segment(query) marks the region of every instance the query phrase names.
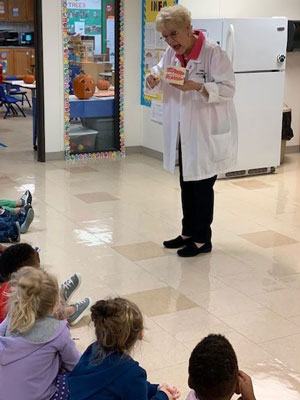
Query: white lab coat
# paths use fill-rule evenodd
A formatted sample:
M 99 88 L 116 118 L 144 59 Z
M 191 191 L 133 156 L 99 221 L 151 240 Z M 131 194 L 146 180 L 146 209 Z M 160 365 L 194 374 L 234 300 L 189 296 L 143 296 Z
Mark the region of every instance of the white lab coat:
M 173 173 L 175 169 L 176 149 L 180 122 L 180 134 L 182 151 L 183 173 L 184 181 L 192 181 L 206 179 L 218 174 L 229 170 L 235 165 L 237 156 L 237 120 L 233 100 L 235 89 L 235 80 L 233 70 L 227 54 L 216 44 L 206 39 L 197 60 L 188 60 L 187 69 L 189 73 L 188 80 L 204 83 L 207 94 L 202 94 L 197 91 L 182 92 L 162 80 L 159 88 L 163 93 L 163 121 L 164 143 L 164 168 Z M 152 68 L 152 72 L 161 75 L 166 68 L 171 65 L 180 65 L 173 49 L 168 47 L 158 65 Z

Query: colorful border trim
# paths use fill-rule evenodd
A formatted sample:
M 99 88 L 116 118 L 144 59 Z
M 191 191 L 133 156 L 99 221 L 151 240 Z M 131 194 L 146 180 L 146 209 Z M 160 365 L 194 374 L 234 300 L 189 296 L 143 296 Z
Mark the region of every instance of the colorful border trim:
M 119 121 L 120 143 L 120 151 L 100 152 L 77 154 L 70 154 L 70 113 L 69 90 L 69 59 L 68 44 L 67 21 L 67 0 L 62 0 L 62 22 L 63 44 L 63 52 L 64 60 L 63 58 L 64 70 L 64 115 L 65 141 L 64 139 L 65 147 L 65 159 L 75 161 L 93 159 L 109 159 L 117 157 L 125 157 L 125 146 L 124 123 L 124 21 L 125 17 L 124 8 L 124 0 L 119 0 L 120 14 L 120 46 L 119 69 L 120 79 L 119 83 L 120 93 L 119 97 L 120 117 Z

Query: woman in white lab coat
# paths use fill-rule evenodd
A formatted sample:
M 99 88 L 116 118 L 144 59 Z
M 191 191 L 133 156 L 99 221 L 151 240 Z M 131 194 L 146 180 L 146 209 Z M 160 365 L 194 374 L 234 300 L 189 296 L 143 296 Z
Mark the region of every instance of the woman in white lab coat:
M 229 171 L 235 165 L 237 154 L 237 123 L 233 100 L 235 89 L 235 80 L 231 64 L 227 55 L 217 44 L 206 39 L 201 31 L 193 31 L 191 24 L 191 13 L 181 5 L 175 5 L 161 10 L 156 19 L 156 29 L 162 33 L 162 37 L 169 45 L 160 62 L 152 69 L 152 73 L 147 77 L 146 84 L 152 90 L 162 90 L 163 96 L 164 167 L 172 173 L 175 168 L 176 148 L 179 143 L 180 180 L 183 215 L 181 235 L 174 239 L 163 242 L 166 248 L 178 248 L 178 255 L 184 257 L 191 257 L 203 253 L 210 252 L 212 248 L 211 237 L 211 224 L 213 220 L 214 196 L 213 188 L 218 173 Z M 183 86 L 169 84 L 164 81 L 163 73 L 167 67 L 172 65 L 186 67 L 187 75 L 186 80 Z

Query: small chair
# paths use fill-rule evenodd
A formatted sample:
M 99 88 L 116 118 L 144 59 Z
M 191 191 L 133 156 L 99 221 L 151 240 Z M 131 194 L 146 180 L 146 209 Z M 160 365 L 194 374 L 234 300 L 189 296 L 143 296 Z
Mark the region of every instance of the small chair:
M 22 109 L 20 107 L 18 103 L 23 101 L 22 100 L 12 96 L 6 94 L 6 93 L 3 86 L 1 84 L 0 87 L 0 101 L 1 105 L 4 105 L 6 109 L 6 114 L 5 112 L 4 119 L 5 119 L 10 112 L 14 115 L 18 115 L 18 113 L 14 106 L 16 106 L 23 116 L 24 117 L 26 118 L 26 116 Z
M 7 84 L 6 87 L 6 89 L 9 94 L 9 95 L 16 96 L 22 96 L 22 107 L 24 104 L 24 96 L 26 100 L 30 108 L 31 108 L 31 104 L 29 100 L 27 95 L 27 91 L 23 90 L 22 91 L 18 85 L 11 85 Z M 19 79 L 15 76 L 7 76 L 6 79 L 7 81 L 11 81 Z

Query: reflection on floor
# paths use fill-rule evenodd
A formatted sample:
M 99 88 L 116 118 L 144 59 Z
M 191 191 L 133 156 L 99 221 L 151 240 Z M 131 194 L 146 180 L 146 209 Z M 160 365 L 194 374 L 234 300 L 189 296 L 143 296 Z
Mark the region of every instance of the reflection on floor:
M 175 252 L 162 249 L 161 242 L 178 234 L 181 217 L 178 177 L 164 172 L 159 161 L 140 155 L 131 155 L 124 159 L 72 165 L 62 161 L 39 164 L 30 160 L 29 153 L 11 153 L 10 149 L 0 149 L 1 197 L 15 198 L 28 188 L 33 192 L 36 218 L 30 230 L 22 239 L 40 247 L 42 263 L 61 280 L 78 270 L 83 276 L 82 286 L 77 294 L 77 299 L 89 294 L 94 300 L 108 296 L 122 295 L 134 300 L 140 305 L 146 315 L 146 340 L 135 351 L 135 356 L 148 371 L 151 381 L 168 381 L 181 387 L 184 397 L 187 393 L 187 364 L 190 352 L 196 343 L 210 332 L 223 333 L 229 338 L 237 352 L 241 368 L 253 375 L 258 399 L 299 400 L 300 396 L 300 167 L 300 154 L 288 155 L 284 164 L 276 174 L 216 183 L 216 209 L 214 225 L 214 252 L 192 259 L 179 259 Z M 93 340 L 93 331 L 86 316 L 78 326 L 71 330 L 81 351 Z M 25 134 L 23 120 L 18 119 L 20 139 Z

